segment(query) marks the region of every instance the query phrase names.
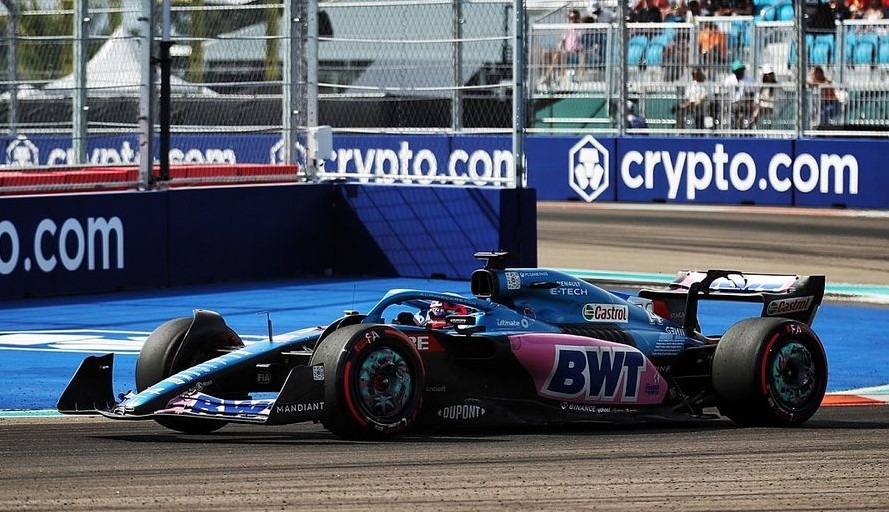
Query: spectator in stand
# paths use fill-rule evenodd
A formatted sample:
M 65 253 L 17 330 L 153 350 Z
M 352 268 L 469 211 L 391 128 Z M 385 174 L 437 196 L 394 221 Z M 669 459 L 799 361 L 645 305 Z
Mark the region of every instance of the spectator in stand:
M 616 15 L 612 9 L 606 7 L 602 7 L 598 2 L 593 4 L 592 12 L 596 18 L 596 21 L 600 23 L 610 23 L 616 19 Z
M 689 23 L 696 23 L 696 18 L 702 15 L 701 6 L 699 0 L 690 0 L 688 3 L 686 17 L 685 21 Z
M 728 48 L 727 37 L 719 28 L 717 24 L 706 18 L 700 18 L 698 21 L 698 42 L 700 49 L 701 61 L 706 64 L 711 66 L 721 64 L 725 62 Z
M 814 4 L 808 4 L 806 8 L 806 12 L 809 18 L 809 22 L 806 26 L 806 31 L 812 33 L 835 33 L 837 24 L 847 19 L 851 18 L 851 11 L 846 7 L 845 0 L 823 0 Z
M 664 22 L 685 22 L 687 18 L 687 13 L 688 9 L 684 1 L 680 3 L 672 6 L 670 11 L 668 15 L 664 16 Z
M 686 87 L 683 100 L 677 104 L 674 110 L 677 116 L 677 128 L 682 129 L 687 127 L 687 124 L 693 123 L 695 129 L 701 129 L 705 127 L 706 110 L 709 105 L 709 94 L 704 83 L 705 77 L 703 70 L 699 67 L 692 68 L 692 77 L 693 81 Z
M 754 10 L 754 5 L 752 0 L 721 0 L 720 8 L 716 11 L 716 15 L 721 16 L 752 15 Z
M 580 54 L 580 62 L 577 75 L 578 79 L 582 78 L 586 70 L 587 66 L 596 67 L 604 65 L 604 58 L 606 49 L 607 37 L 606 33 L 597 29 L 583 30 L 582 39 L 582 48 Z M 586 24 L 591 24 L 596 22 L 596 18 L 592 15 L 583 16 L 581 23 Z
M 627 100 L 625 107 L 625 112 L 627 124 L 627 128 L 636 129 L 643 129 L 648 128 L 647 122 L 645 118 L 636 112 L 636 106 L 633 101 Z
M 768 118 L 774 113 L 778 91 L 776 78 L 774 71 L 771 65 L 765 64 L 762 68 L 762 82 L 757 91 L 754 98 L 754 109 L 752 117 L 751 126 L 755 126 L 763 118 Z
M 881 20 L 884 18 L 884 14 L 882 5 L 881 0 L 870 0 L 868 6 L 865 10 L 862 15 L 862 20 L 875 21 Z
M 661 17 L 662 22 L 666 22 L 669 17 L 671 17 L 674 11 L 673 5 L 670 2 L 670 0 L 658 0 L 657 5 L 660 11 Z
M 643 22 L 658 23 L 662 22 L 662 18 L 661 11 L 656 4 L 656 0 L 639 0 L 638 2 L 630 14 L 630 22 Z
M 747 128 L 752 114 L 752 89 L 749 78 L 745 77 L 746 69 L 745 64 L 739 60 L 735 60 L 731 67 L 731 71 L 726 78 L 724 83 L 730 103 L 732 116 L 732 128 Z
M 546 70 L 541 80 L 541 84 L 550 84 L 555 78 L 556 67 L 563 73 L 563 78 L 567 77 L 568 67 L 569 63 L 578 63 L 580 59 L 582 51 L 582 30 L 569 25 L 562 33 L 557 48 L 553 50 L 547 51 L 544 55 L 544 63 L 546 66 Z M 581 22 L 581 17 L 578 9 L 570 9 L 567 16 L 569 24 L 577 24 Z
M 664 80 L 671 82 L 683 79 L 688 65 L 689 47 L 689 31 L 685 30 L 678 30 L 675 36 L 666 46 L 664 50 L 663 58 L 665 65 L 665 69 Z
M 866 9 L 868 4 L 868 0 L 848 0 L 847 6 L 851 14 L 850 19 L 860 19 Z
M 840 22 L 851 18 L 851 13 L 849 9 L 846 5 L 845 0 L 831 0 L 828 5 L 834 21 L 836 22 Z
M 831 86 L 832 82 L 826 77 L 824 70 L 821 66 L 815 66 L 812 70 L 809 81 L 810 86 L 812 86 L 815 93 L 819 95 L 819 99 L 816 104 L 819 121 L 819 127 L 823 128 L 833 124 L 835 117 L 839 114 L 840 104 L 835 88 Z

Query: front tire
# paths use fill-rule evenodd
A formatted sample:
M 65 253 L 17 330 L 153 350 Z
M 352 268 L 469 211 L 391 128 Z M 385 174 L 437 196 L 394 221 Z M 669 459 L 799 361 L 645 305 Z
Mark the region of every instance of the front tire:
M 135 370 L 136 388 L 140 392 L 168 377 L 183 370 L 201 363 L 219 355 L 219 349 L 244 345 L 236 333 L 225 325 L 221 318 L 217 316 L 219 325 L 208 331 L 204 330 L 197 336 L 189 336 L 185 345 L 187 334 L 195 320 L 187 317 L 170 320 L 153 331 L 143 345 L 138 358 Z M 227 424 L 223 421 L 188 417 L 158 416 L 154 420 L 164 427 L 188 434 L 205 434 L 218 430 Z
M 721 413 L 741 425 L 752 425 L 790 427 L 801 424 L 810 418 L 819 408 L 826 390 L 828 374 L 827 360 L 821 342 L 806 324 L 783 318 L 752 318 L 737 323 L 726 332 L 718 343 L 712 366 L 713 385 L 718 399 L 718 407 Z
M 337 436 L 352 439 L 382 439 L 394 436 L 412 425 L 419 413 L 424 390 L 425 372 L 419 353 L 413 343 L 400 331 L 392 327 L 381 325 L 358 324 L 342 327 L 332 333 L 319 344 L 312 358 L 312 365 L 323 363 L 325 371 L 325 408 L 322 424 Z

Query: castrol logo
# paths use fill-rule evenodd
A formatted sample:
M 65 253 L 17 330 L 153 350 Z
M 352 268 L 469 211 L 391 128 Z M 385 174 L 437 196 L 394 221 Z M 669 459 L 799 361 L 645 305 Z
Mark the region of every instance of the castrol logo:
M 769 303 L 767 307 L 767 314 L 772 316 L 799 312 L 808 310 L 809 309 L 814 298 L 813 296 L 803 296 L 805 297 L 800 297 L 776 300 Z
M 588 303 L 583 306 L 582 314 L 584 319 L 589 322 L 628 323 L 628 306 L 615 304 L 598 304 Z

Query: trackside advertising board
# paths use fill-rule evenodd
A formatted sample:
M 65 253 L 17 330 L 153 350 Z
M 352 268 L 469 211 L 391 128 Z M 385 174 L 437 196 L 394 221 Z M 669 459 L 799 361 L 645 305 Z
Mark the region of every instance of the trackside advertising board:
M 186 188 L 155 191 L 135 191 L 18 196 L 0 196 L 0 298 L 42 296 L 181 286 L 194 284 L 326 275 L 341 276 L 364 275 L 414 277 L 442 277 L 466 279 L 480 265 L 473 257 L 474 252 L 501 249 L 509 252 L 512 266 L 536 267 L 536 198 L 533 190 L 486 187 L 398 186 L 320 183 Z
M 742 138 L 708 138 L 614 137 L 590 135 L 526 137 L 527 185 L 538 190 L 538 199 L 595 202 L 611 201 L 832 206 L 859 208 L 889 208 L 889 175 L 882 170 L 889 141 L 848 139 L 786 140 Z M 514 166 L 509 135 L 333 135 L 333 151 L 325 162 L 322 177 L 365 183 L 430 185 L 437 184 L 503 187 L 514 181 Z M 281 163 L 282 139 L 277 135 L 195 134 L 172 136 L 171 162 L 176 163 Z M 19 169 L 35 165 L 65 165 L 73 163 L 70 139 L 56 137 L 22 136 L 14 139 L 0 139 L 5 148 L 5 164 Z M 86 156 L 92 165 L 138 163 L 135 137 L 91 137 Z

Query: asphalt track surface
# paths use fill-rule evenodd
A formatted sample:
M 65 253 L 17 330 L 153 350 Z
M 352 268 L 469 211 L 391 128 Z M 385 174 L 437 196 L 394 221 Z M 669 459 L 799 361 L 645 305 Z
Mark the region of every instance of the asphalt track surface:
M 738 428 L 726 420 L 698 423 L 511 431 L 422 432 L 406 435 L 390 442 L 350 442 L 336 439 L 316 424 L 274 427 L 231 425 L 209 436 L 186 436 L 167 431 L 152 422 L 120 422 L 91 417 L 0 418 L 0 510 L 671 510 L 889 510 L 889 406 L 822 408 L 811 421 L 796 429 Z M 669 273 L 679 269 L 725 267 L 749 271 L 827 274 L 832 281 L 889 285 L 889 218 L 878 214 L 851 215 L 836 211 L 786 211 L 775 209 L 717 209 L 595 207 L 586 205 L 542 204 L 539 221 L 540 265 Z

